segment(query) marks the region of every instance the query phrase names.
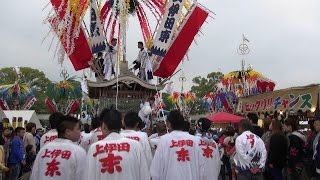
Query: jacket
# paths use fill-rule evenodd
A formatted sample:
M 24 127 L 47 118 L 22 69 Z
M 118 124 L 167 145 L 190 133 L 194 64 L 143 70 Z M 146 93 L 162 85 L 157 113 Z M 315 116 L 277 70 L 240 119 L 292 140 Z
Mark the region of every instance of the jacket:
M 25 160 L 25 152 L 23 140 L 16 136 L 12 141 L 10 148 L 10 150 L 8 162 L 10 164 L 16 164 L 21 163 L 21 161 Z
M 305 152 L 306 138 L 304 134 L 302 132 L 298 131 L 294 131 L 290 136 L 289 134 L 289 143 L 290 141 L 288 156 L 289 154 L 288 165 L 288 172 L 289 174 L 296 173 L 294 174 L 299 174 L 302 172 L 303 168 L 303 160 Z

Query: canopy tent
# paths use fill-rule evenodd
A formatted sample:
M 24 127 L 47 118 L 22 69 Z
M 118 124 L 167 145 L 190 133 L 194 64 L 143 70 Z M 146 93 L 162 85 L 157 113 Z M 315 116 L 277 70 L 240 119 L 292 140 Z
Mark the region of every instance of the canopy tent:
M 12 124 L 13 117 L 17 119 L 21 117 L 24 120 L 23 121 L 31 122 L 35 123 L 37 128 L 42 128 L 42 126 L 36 113 L 34 110 L 11 110 L 7 111 L 3 111 L 6 116 L 9 120 L 10 124 Z
M 240 121 L 240 120 L 244 119 L 243 117 L 234 115 L 229 113 L 223 112 L 219 112 L 217 113 L 208 115 L 207 118 L 215 123 L 239 123 Z
M 0 109 L 0 119 L 2 122 L 2 119 L 6 117 L 6 116 L 1 108 Z

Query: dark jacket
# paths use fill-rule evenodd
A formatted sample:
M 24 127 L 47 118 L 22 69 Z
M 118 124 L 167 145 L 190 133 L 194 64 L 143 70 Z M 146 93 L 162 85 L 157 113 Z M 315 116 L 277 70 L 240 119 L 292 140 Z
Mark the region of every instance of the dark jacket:
M 320 138 L 316 137 L 314 140 L 313 145 L 314 145 L 313 149 L 314 153 L 313 159 L 315 166 L 317 175 L 318 174 L 320 174 Z
M 264 133 L 262 128 L 255 124 L 253 124 L 250 131 L 261 138 L 263 134 Z
M 289 135 L 289 142 L 290 140 L 289 148 L 288 157 L 289 155 L 288 164 L 288 173 L 290 174 L 292 173 L 299 174 L 302 172 L 303 168 L 303 160 L 305 152 L 306 138 L 302 132 L 296 131 Z
M 287 138 L 283 135 L 279 133 L 277 133 L 272 135 L 271 134 L 270 142 L 270 146 L 268 154 L 268 163 L 273 165 L 275 168 L 279 168 L 281 169 L 286 165 L 287 155 Z
M 25 160 L 25 155 L 24 144 L 22 139 L 16 136 L 15 136 L 12 141 L 11 143 L 8 162 L 10 164 L 16 164 L 21 163 L 21 161 Z

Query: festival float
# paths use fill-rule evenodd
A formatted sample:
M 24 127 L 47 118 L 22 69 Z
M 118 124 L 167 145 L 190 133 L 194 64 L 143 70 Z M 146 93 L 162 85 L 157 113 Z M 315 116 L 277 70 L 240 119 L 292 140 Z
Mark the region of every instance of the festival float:
M 97 81 L 89 80 L 86 82 L 88 87 L 88 97 L 95 99 L 99 99 L 99 108 L 109 107 L 114 104 L 116 108 L 121 111 L 137 110 L 141 102 L 147 97 L 151 97 L 164 88 L 166 83 L 171 77 L 186 54 L 189 48 L 209 14 L 209 10 L 195 1 L 187 0 L 172 0 L 168 1 L 164 0 L 120 0 L 116 1 L 112 0 L 103 1 L 75 0 L 51 0 L 52 9 L 47 17 L 46 21 L 50 24 L 51 28 L 50 32 L 54 33 L 58 40 L 55 50 L 55 55 L 61 64 L 68 56 L 76 71 L 83 70 L 89 68 L 96 73 Z M 155 84 L 142 80 L 129 70 L 126 54 L 127 44 L 127 31 L 129 24 L 129 16 L 137 17 L 139 22 L 142 36 L 152 63 L 153 75 L 160 79 Z M 97 53 L 106 51 L 106 47 L 113 38 L 117 38 L 118 42 L 116 45 L 117 53 L 115 72 L 115 76 L 109 80 L 104 80 L 101 73 L 101 68 L 95 60 Z M 90 8 L 90 29 L 87 28 L 84 17 Z M 154 19 L 157 23 L 153 33 L 149 21 Z M 52 39 L 50 47 L 54 44 Z
M 82 97 L 82 93 L 80 85 L 75 84 L 75 77 L 69 77 L 69 75 L 67 71 L 66 70 L 62 70 L 60 75 L 63 79 L 63 80 L 57 83 L 53 83 L 48 86 L 47 91 L 47 96 L 45 100 L 45 102 L 48 108 L 51 113 L 56 112 L 60 112 L 66 115 L 69 114 L 73 114 L 79 109 L 80 105 L 80 101 Z
M 0 117 L 5 127 L 10 126 L 14 128 L 19 127 L 24 127 L 29 122 L 34 122 L 38 128 L 42 127 L 38 118 L 34 110 L 30 110 L 36 101 L 34 94 L 34 91 L 38 88 L 34 85 L 33 81 L 36 81 L 36 79 L 27 83 L 23 78 L 25 76 L 21 73 L 20 68 L 16 66 L 12 69 L 15 73 L 15 82 L 11 84 L 6 84 L 0 85 Z
M 243 40 L 238 49 L 238 54 L 242 56 L 242 66 L 241 70 L 231 72 L 223 76 L 220 83 L 218 85 L 218 90 L 215 92 L 209 92 L 203 99 L 205 106 L 212 112 L 235 112 L 238 101 L 239 98 L 263 93 L 270 92 L 274 90 L 276 83 L 266 77 L 261 73 L 253 69 L 250 64 L 246 69 L 245 57 L 250 51 L 247 43 L 249 42 L 243 35 Z

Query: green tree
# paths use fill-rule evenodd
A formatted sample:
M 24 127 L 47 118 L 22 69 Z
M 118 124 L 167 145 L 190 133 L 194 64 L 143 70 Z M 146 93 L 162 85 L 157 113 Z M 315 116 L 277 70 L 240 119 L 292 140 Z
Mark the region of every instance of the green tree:
M 192 79 L 192 81 L 195 85 L 194 84 L 191 88 L 191 92 L 195 93 L 198 98 L 203 98 L 207 93 L 211 92 L 215 92 L 217 89 L 217 85 L 221 80 L 223 76 L 224 75 L 220 72 L 211 72 L 205 77 L 198 76 Z
M 37 100 L 33 107 L 31 109 L 35 109 L 37 113 L 45 113 L 47 112 L 47 108 L 44 102 L 44 100 L 46 96 L 47 87 L 51 82 L 42 71 L 28 67 L 20 67 L 21 75 L 22 75 L 20 81 L 22 83 L 30 83 L 31 86 L 34 87 L 33 94 L 36 98 Z M 10 84 L 14 83 L 17 79 L 17 76 L 15 72 L 12 67 L 8 67 L 4 68 L 0 68 L 0 85 Z

